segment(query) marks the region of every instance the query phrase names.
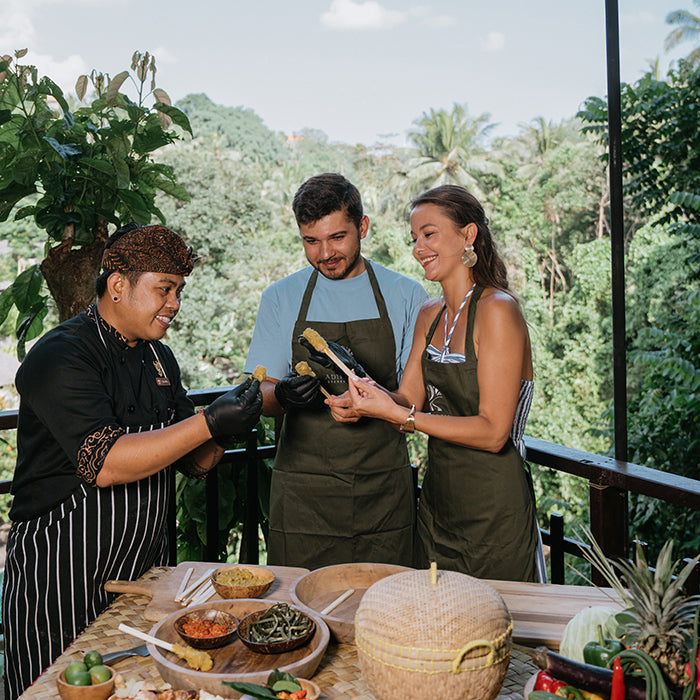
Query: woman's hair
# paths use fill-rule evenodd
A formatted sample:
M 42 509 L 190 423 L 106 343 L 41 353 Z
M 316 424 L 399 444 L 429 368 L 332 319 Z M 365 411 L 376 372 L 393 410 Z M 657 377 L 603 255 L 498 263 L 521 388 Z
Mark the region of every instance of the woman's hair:
M 478 234 L 474 242 L 474 250 L 477 256 L 477 263 L 472 269 L 474 280 L 481 287 L 494 287 L 510 293 L 505 265 L 498 253 L 482 205 L 472 194 L 462 187 L 454 185 L 442 185 L 429 190 L 418 196 L 410 204 L 411 209 L 423 204 L 433 204 L 439 206 L 443 212 L 460 229 L 471 223 L 477 224 Z

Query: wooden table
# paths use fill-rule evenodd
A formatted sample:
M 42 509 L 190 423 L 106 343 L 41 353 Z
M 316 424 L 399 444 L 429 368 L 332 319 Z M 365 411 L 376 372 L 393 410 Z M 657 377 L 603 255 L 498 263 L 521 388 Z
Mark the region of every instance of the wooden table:
M 545 643 L 555 650 L 566 622 L 579 610 L 588 605 L 611 604 L 605 595 L 595 588 L 542 584 L 489 581 L 502 595 L 514 619 L 514 641 L 534 645 Z M 20 698 L 44 700 L 57 697 L 56 677 L 70 661 L 78 659 L 88 650 L 95 649 L 103 653 L 128 649 L 139 644 L 138 640 L 117 630 L 120 622 L 148 633 L 154 622 L 144 618 L 147 608 L 153 613 L 153 600 L 146 595 L 130 593 L 120 595 L 64 652 Z M 332 640 L 313 679 L 322 689 L 322 700 L 375 700 L 362 679 L 354 645 L 337 643 Z M 521 700 L 524 683 L 537 670 L 523 653 L 513 649 L 509 669 L 498 700 Z M 164 683 L 150 657 L 130 657 L 117 663 L 114 668 L 126 680 L 142 680 L 156 689 L 164 689 Z M 173 568 L 159 567 L 150 570 L 138 583 L 150 585 L 165 580 L 173 573 Z M 289 576 L 281 575 L 282 585 L 274 591 L 274 599 L 288 600 Z M 289 570 L 294 576 L 298 571 Z

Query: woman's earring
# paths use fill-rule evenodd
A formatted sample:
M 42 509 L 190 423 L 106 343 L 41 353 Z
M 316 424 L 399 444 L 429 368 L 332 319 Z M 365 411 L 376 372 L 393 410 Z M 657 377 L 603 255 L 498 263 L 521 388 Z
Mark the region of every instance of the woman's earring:
M 113 299 L 114 302 L 118 302 L 118 297 L 114 296 Z
M 464 266 L 470 268 L 475 266 L 477 262 L 478 258 L 476 253 L 472 244 L 466 244 L 464 252 L 462 256 L 462 262 Z

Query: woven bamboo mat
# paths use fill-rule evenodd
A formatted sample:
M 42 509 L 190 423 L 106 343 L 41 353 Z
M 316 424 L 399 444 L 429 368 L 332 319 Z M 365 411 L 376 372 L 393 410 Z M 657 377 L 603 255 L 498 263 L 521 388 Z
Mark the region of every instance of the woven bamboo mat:
M 130 594 L 119 596 L 109 608 L 81 635 L 74 641 L 56 661 L 21 697 L 22 699 L 51 700 L 57 697 L 56 678 L 69 662 L 81 658 L 86 651 L 93 649 L 103 654 L 131 648 L 140 644 L 140 640 L 128 636 L 118 630 L 120 622 L 148 633 L 152 624 L 141 617 L 149 598 Z M 362 679 L 357 659 L 357 652 L 354 645 L 331 642 L 313 679 L 322 689 L 321 700 L 376 700 Z M 504 686 L 498 696 L 498 700 L 522 700 L 523 687 L 530 676 L 537 670 L 521 652 L 513 650 Z M 113 667 L 126 680 L 144 681 L 146 686 L 159 690 L 167 687 L 150 657 L 128 657 Z M 151 569 L 141 580 L 156 579 L 170 570 L 164 567 Z

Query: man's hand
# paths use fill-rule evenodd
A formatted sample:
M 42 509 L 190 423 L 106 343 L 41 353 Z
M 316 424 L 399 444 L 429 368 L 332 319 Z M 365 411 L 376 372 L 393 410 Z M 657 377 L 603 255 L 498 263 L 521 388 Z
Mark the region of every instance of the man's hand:
M 291 408 L 300 409 L 318 407 L 320 403 L 320 382 L 318 378 L 312 375 L 300 375 L 296 372 L 292 371 L 280 380 L 275 386 L 274 391 L 276 399 L 285 411 Z
M 350 370 L 354 371 L 357 376 L 362 377 L 368 376 L 366 372 L 349 349 L 339 344 L 332 341 L 327 341 L 329 348 Z M 299 341 L 309 352 L 309 360 L 335 372 L 340 371 L 332 360 L 326 354 L 316 351 L 309 341 L 304 336 L 299 336 Z
M 211 436 L 219 446 L 228 449 L 236 442 L 240 441 L 255 425 L 258 421 L 262 410 L 262 394 L 260 390 L 260 382 L 251 377 L 217 399 L 203 411 Z

